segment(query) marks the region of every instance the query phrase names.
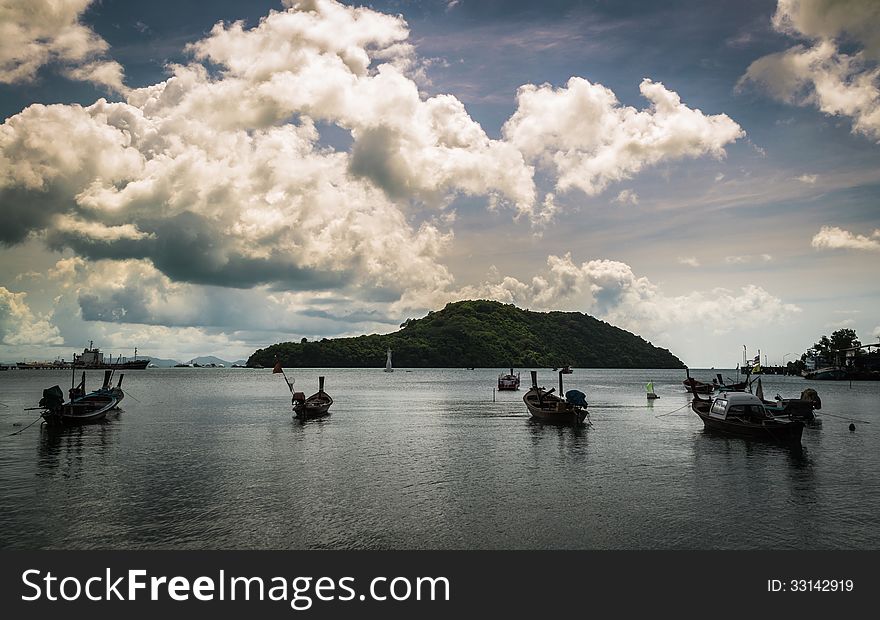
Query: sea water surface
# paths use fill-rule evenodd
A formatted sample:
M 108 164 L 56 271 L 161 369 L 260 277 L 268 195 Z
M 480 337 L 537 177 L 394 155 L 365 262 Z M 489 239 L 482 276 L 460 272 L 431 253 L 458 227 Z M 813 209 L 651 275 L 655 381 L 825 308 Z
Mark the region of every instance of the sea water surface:
M 36 404 L 46 386 L 69 387 L 70 373 L 59 371 L 9 371 L 0 373 L 0 548 L 7 549 L 701 549 L 877 549 L 880 545 L 880 383 L 808 382 L 798 377 L 764 377 L 764 395 L 795 397 L 807 386 L 816 388 L 822 400 L 822 427 L 805 429 L 800 449 L 711 435 L 687 406 L 683 371 L 574 369 L 564 386 L 587 393 L 593 427 L 550 426 L 529 420 L 520 392 L 492 393 L 501 369 L 395 369 L 289 369 L 298 390 L 313 393 L 322 374 L 335 401 L 330 417 L 303 423 L 292 419 L 289 394 L 282 378 L 268 369 L 186 369 L 127 371 L 122 411 L 102 424 L 55 431 L 38 425 L 24 429 L 39 413 L 22 409 Z M 558 375 L 544 368 L 538 375 L 546 387 L 557 385 Z M 644 383 L 652 379 L 660 400 L 646 401 Z M 710 380 L 714 371 L 691 372 L 698 379 Z M 88 380 L 96 387 L 103 373 L 94 370 Z

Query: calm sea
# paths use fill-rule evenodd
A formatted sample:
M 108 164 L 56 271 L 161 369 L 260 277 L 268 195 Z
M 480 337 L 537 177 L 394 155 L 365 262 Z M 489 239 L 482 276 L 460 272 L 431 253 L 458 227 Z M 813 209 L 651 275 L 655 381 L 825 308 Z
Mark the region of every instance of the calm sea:
M 43 388 L 56 384 L 69 388 L 69 373 L 51 371 L 0 372 L 0 548 L 119 549 L 303 549 L 526 549 L 878 549 L 880 543 L 880 383 L 807 382 L 799 377 L 766 377 L 765 395 L 796 396 L 811 384 L 823 401 L 824 425 L 805 429 L 800 450 L 704 433 L 701 421 L 687 408 L 682 371 L 576 369 L 564 386 L 588 393 L 593 428 L 550 427 L 529 420 L 519 392 L 492 393 L 500 370 L 420 369 L 385 373 L 378 369 L 291 370 L 298 390 L 314 393 L 320 373 L 335 401 L 330 418 L 302 423 L 291 418 L 290 396 L 281 376 L 262 369 L 151 369 L 125 373 L 123 411 L 105 423 L 57 432 L 36 425 L 10 437 L 37 417 L 22 408 L 36 405 Z M 660 400 L 646 402 L 644 383 L 652 379 Z M 544 369 L 539 376 L 548 388 L 556 383 L 556 374 Z M 714 371 L 694 371 L 695 377 L 710 380 Z M 93 371 L 89 380 L 96 387 L 102 373 Z

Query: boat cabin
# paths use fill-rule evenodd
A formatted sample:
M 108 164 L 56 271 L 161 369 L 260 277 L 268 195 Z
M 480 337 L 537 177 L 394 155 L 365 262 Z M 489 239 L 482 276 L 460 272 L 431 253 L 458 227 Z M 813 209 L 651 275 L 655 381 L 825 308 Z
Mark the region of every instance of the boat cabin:
M 768 413 L 761 399 L 751 393 L 735 392 L 721 392 L 712 402 L 708 415 L 713 418 L 724 420 L 730 417 L 757 419 L 771 418 L 772 414 Z

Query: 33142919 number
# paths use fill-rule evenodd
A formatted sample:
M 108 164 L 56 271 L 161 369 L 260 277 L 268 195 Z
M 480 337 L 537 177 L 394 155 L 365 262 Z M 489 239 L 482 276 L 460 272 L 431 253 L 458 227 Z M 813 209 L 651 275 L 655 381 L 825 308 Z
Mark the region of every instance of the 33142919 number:
M 769 579 L 767 583 L 768 592 L 850 592 L 854 590 L 854 583 L 852 579 L 793 579 L 787 580 Z

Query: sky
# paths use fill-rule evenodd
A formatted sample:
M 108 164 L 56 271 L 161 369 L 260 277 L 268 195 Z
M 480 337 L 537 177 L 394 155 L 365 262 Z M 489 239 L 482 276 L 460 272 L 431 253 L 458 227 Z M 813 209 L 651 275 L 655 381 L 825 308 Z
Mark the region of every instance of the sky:
M 880 8 L 874 0 L 749 0 L 721 2 L 390 0 L 365 4 L 327 0 L 234 1 L 0 0 L 0 361 L 68 358 L 92 341 L 106 352 L 188 360 L 201 354 L 236 360 L 272 343 L 395 331 L 402 322 L 461 299 L 494 299 L 537 311 L 562 310 L 588 313 L 670 350 L 691 367 L 730 367 L 759 350 L 770 365 L 796 359 L 824 334 L 851 327 L 865 344 L 880 339 Z

